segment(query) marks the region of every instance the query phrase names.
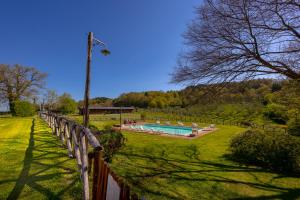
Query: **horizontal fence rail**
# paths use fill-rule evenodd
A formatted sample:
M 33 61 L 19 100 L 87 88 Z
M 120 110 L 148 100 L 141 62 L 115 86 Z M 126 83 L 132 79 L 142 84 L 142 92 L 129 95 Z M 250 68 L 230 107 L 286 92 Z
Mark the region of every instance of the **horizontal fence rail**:
M 76 159 L 76 162 L 80 171 L 83 191 L 83 199 L 88 200 L 91 196 L 93 200 L 127 200 L 131 199 L 134 200 L 143 199 L 145 198 L 140 198 L 135 194 L 130 191 L 130 187 L 121 180 L 110 168 L 108 163 L 104 159 L 103 149 L 98 140 L 89 129 L 81 125 L 62 116 L 56 114 L 45 112 L 38 113 L 42 119 L 46 121 L 46 122 L 52 130 L 53 135 L 60 139 L 63 145 L 67 148 L 69 157 Z M 90 182 L 92 183 L 92 194 L 90 194 Z M 89 146 L 92 147 L 92 152 L 88 150 Z M 88 180 L 92 178 L 92 181 Z

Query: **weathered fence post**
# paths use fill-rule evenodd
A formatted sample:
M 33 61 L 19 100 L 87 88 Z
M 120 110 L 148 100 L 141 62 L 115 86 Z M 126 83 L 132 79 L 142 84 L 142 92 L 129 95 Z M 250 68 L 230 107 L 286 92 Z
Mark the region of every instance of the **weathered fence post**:
M 66 145 L 65 138 L 65 132 L 66 122 L 63 121 L 65 120 L 61 120 L 60 123 L 60 128 L 61 126 L 60 131 L 60 135 L 61 141 L 63 146 Z
M 59 137 L 59 133 L 60 129 L 59 122 L 60 120 L 57 116 L 55 122 L 56 120 L 56 131 L 55 132 L 57 137 Z
M 74 148 L 74 152 L 77 162 L 78 167 L 81 171 L 82 164 L 81 161 L 81 157 L 79 145 L 79 138 L 77 132 L 77 126 L 73 126 L 71 131 L 72 135 L 73 144 Z
M 70 158 L 73 158 L 73 154 L 71 142 L 70 126 L 69 121 L 67 124 L 66 122 L 65 128 L 65 132 L 66 142 L 68 150 L 68 154 Z
M 89 192 L 88 175 L 88 164 L 87 151 L 86 136 L 83 130 L 81 130 L 80 135 L 80 143 L 81 161 L 82 164 L 81 169 L 81 174 L 83 185 L 83 197 L 85 200 L 89 199 Z

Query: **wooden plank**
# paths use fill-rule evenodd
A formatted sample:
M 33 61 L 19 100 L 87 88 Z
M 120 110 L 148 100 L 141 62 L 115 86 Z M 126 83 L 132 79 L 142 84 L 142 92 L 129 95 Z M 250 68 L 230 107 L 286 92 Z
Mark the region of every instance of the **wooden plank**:
M 98 189 L 99 194 L 97 195 L 99 195 L 99 199 L 102 200 L 103 186 L 103 179 L 104 175 L 103 177 L 104 169 L 104 161 L 101 156 L 100 161 L 100 173 Z
M 100 200 L 101 195 L 100 191 L 101 193 L 101 161 L 103 152 L 100 150 L 96 150 L 94 153 L 94 159 L 93 176 L 93 182 L 92 199 L 95 200 Z
M 119 199 L 124 200 L 129 200 L 130 198 L 130 190 L 128 185 L 124 184 L 122 184 L 121 193 L 121 198 Z
M 89 152 L 88 155 L 88 174 L 90 175 L 92 168 L 92 164 L 94 156 L 94 153 L 93 152 Z
M 105 193 L 104 189 L 105 189 L 104 187 L 105 183 L 104 185 L 105 178 L 105 174 L 106 168 L 105 170 L 106 166 L 105 163 L 103 159 L 101 159 L 101 172 L 100 177 L 101 175 L 100 186 L 101 187 L 100 194 L 100 200 L 104 200 L 105 198 L 104 193 Z
M 103 175 L 104 173 L 103 182 L 103 196 L 102 194 L 103 200 L 106 200 L 107 189 L 108 175 L 108 174 L 110 170 L 106 162 L 103 163 L 106 163 L 104 164 L 105 168 L 104 166 L 104 171 Z
M 125 188 L 125 184 L 123 182 L 119 182 L 119 185 L 121 189 L 120 196 L 120 200 L 124 200 L 125 198 L 124 199 L 125 194 L 124 196 L 125 191 L 124 193 Z

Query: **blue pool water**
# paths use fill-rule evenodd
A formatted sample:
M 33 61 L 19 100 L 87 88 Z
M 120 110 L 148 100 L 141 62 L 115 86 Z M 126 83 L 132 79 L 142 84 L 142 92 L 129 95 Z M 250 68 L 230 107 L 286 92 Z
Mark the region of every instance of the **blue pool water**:
M 172 126 L 168 126 L 152 124 L 146 124 L 142 125 L 137 125 L 130 127 L 139 130 L 151 131 L 158 132 L 162 132 L 167 134 L 180 135 L 188 136 L 189 135 L 192 133 L 192 128 L 188 127 Z

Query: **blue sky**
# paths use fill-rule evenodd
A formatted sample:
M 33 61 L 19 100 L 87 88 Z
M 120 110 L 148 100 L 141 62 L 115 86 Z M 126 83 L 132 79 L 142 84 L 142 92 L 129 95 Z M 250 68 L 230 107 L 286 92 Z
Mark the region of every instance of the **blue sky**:
M 183 86 L 169 84 L 171 72 L 176 64 L 176 57 L 184 48 L 182 36 L 186 29 L 186 25 L 194 18 L 194 8 L 201 3 L 201 0 L 100 0 L 89 1 L 53 0 L 44 1 L 22 0 L 1 1 L 0 12 L 1 35 L 0 40 L 0 63 L 9 64 L 21 64 L 27 66 L 33 66 L 49 74 L 47 81 L 47 88 L 54 89 L 59 93 L 68 92 L 76 99 L 82 99 L 84 89 L 86 57 L 86 42 L 87 34 L 90 30 L 100 39 L 106 42 L 111 52 L 110 56 L 106 57 L 102 56 L 99 49 L 94 49 L 92 60 L 92 68 L 91 97 L 99 96 L 116 97 L 122 93 L 131 91 L 162 90 L 178 89 Z

